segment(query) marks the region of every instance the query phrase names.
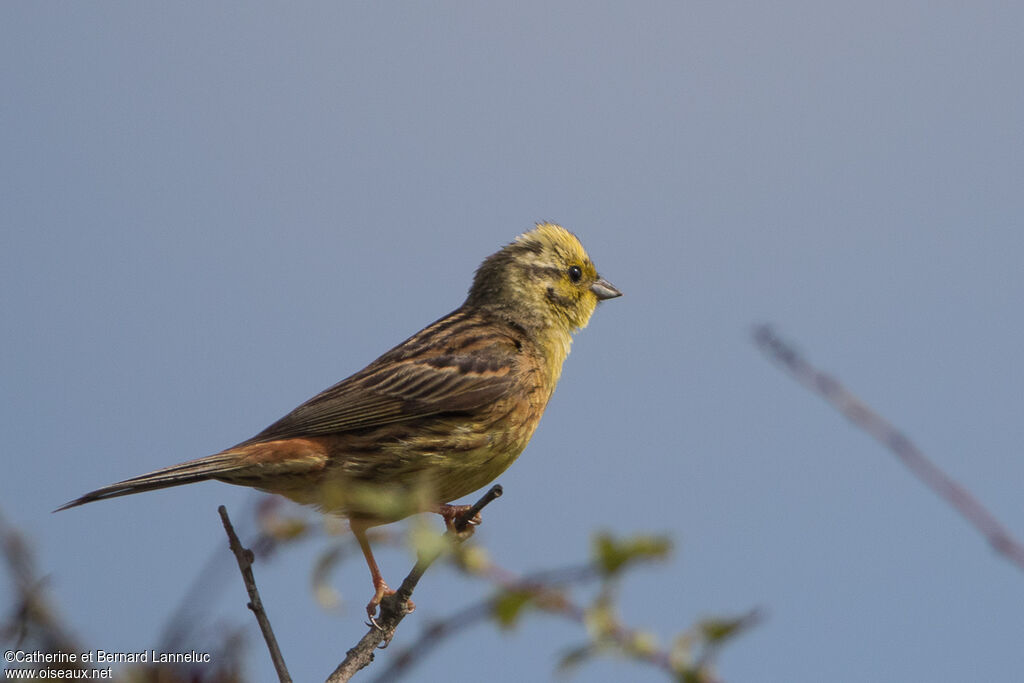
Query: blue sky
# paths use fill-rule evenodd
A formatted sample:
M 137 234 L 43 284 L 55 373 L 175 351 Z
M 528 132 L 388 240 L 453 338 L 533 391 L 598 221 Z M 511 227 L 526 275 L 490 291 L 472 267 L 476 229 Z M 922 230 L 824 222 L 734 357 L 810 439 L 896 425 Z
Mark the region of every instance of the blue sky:
M 1024 537 L 1022 427 L 1024 107 L 1024 9 L 1011 3 L 678 3 L 604 4 L 170 3 L 5 3 L 0 10 L 0 176 L 4 198 L 0 221 L 2 510 L 35 541 L 49 584 L 74 631 L 97 649 L 131 651 L 155 645 L 164 619 L 224 539 L 214 508 L 242 510 L 252 493 L 211 483 L 49 514 L 85 490 L 239 442 L 461 302 L 478 261 L 542 218 L 560 222 L 580 235 L 600 271 L 626 295 L 602 305 L 578 339 L 533 444 L 500 480 L 506 490 L 476 537 L 506 567 L 520 572 L 574 563 L 586 555 L 593 530 L 668 532 L 678 545 L 671 561 L 632 574 L 622 590 L 624 620 L 668 638 L 701 616 L 764 608 L 766 620 L 723 653 L 719 670 L 728 681 L 1013 680 L 1024 667 L 1024 577 L 882 449 L 766 362 L 749 341 L 750 326 L 766 321 L 891 420 Z M 350 609 L 339 615 L 320 610 L 308 585 L 315 544 L 297 548 L 256 569 L 295 680 L 324 679 L 362 632 L 365 566 L 348 562 L 334 578 Z M 421 680 L 547 680 L 562 649 L 580 642 L 578 627 L 541 617 L 506 635 L 482 625 L 422 662 Z M 425 577 L 400 638 L 485 594 L 485 587 L 438 568 Z M 578 681 L 663 680 L 660 674 L 626 663 L 602 661 L 582 669 Z M 216 603 L 217 620 L 246 623 L 242 586 L 228 581 Z M 274 680 L 254 629 L 247 661 L 254 681 Z M 383 571 L 396 582 L 412 564 L 404 552 L 382 551 Z

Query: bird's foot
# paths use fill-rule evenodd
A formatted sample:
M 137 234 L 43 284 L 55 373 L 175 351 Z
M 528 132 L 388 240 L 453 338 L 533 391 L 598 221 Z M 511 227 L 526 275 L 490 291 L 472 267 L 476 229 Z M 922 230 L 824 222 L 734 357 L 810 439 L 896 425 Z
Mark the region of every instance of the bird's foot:
M 366 611 L 371 625 L 379 630 L 384 630 L 377 620 L 378 614 L 378 609 L 384 599 L 395 595 L 396 591 L 389 588 L 385 581 L 375 582 L 375 594 L 366 607 Z M 405 609 L 406 613 L 412 613 L 415 609 L 415 604 L 410 600 L 406 602 Z M 384 616 L 382 610 L 380 616 Z
M 437 507 L 436 512 L 441 515 L 444 520 L 446 527 L 449 531 L 463 539 L 471 537 L 475 530 L 475 526 L 479 525 L 482 521 L 481 515 L 478 511 L 473 517 L 466 521 L 465 525 L 461 530 L 456 527 L 457 522 L 460 518 L 463 515 L 473 507 L 469 505 L 454 505 L 444 504 Z

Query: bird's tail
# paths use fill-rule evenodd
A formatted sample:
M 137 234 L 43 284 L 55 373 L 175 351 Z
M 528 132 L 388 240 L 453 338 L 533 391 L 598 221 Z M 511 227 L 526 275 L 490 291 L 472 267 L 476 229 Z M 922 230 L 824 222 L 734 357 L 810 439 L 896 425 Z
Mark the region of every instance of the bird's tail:
M 226 451 L 164 468 L 103 487 L 88 493 L 59 507 L 56 512 L 95 501 L 218 478 L 230 472 L 244 468 L 237 455 L 230 451 Z

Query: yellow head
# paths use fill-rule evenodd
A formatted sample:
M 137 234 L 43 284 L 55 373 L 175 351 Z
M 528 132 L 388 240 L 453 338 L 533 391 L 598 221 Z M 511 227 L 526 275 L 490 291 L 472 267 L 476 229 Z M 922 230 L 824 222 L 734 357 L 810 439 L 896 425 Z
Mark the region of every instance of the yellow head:
M 554 329 L 566 335 L 586 325 L 599 300 L 618 297 L 622 293 L 600 276 L 577 237 L 563 227 L 550 223 L 539 223 L 535 229 L 521 235 L 513 242 L 486 259 L 477 271 L 466 304 L 504 310 L 519 323 L 535 329 Z

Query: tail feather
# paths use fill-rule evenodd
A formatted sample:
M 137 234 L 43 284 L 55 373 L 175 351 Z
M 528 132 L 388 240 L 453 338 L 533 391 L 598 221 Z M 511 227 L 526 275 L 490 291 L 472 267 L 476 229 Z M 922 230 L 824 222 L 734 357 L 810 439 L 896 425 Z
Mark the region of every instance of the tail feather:
M 221 475 L 244 468 L 235 454 L 224 452 L 189 461 L 164 468 L 103 487 L 88 493 L 57 508 L 55 512 L 71 508 L 95 501 L 218 478 Z

